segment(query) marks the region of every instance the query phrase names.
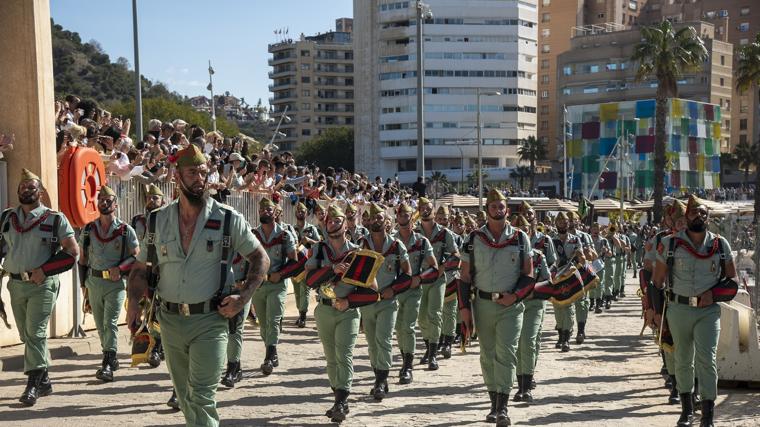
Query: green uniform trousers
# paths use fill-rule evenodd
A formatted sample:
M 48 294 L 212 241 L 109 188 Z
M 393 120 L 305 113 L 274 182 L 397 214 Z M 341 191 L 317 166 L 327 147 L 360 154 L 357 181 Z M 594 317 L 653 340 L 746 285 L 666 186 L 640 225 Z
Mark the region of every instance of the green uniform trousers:
M 604 279 L 606 275 L 606 267 L 597 273 L 599 280 L 598 286 L 589 291 L 588 297 L 592 299 L 601 299 L 604 295 L 605 283 Z
M 554 313 L 556 324 L 556 329 L 561 330 L 568 330 L 572 331 L 575 321 L 575 308 L 574 303 L 568 306 L 562 307 L 555 305 L 554 308 Z
M 703 400 L 715 400 L 717 396 L 717 370 L 716 355 L 720 329 L 720 308 L 717 302 L 707 307 L 701 308 L 675 303 L 669 303 L 667 309 L 667 317 L 674 343 L 674 355 L 676 376 L 679 393 L 687 393 L 692 392 L 695 375 L 699 382 L 699 392 Z
M 117 351 L 118 337 L 118 321 L 126 296 L 126 280 L 121 280 L 116 282 L 100 278 L 89 276 L 86 281 L 86 285 L 93 316 L 100 340 L 102 351 Z
M 234 333 L 229 333 L 229 336 L 227 344 L 227 362 L 239 362 L 241 359 L 243 340 L 243 331 L 252 302 L 252 300 L 249 300 L 242 309 L 244 315 L 243 316 L 242 321 L 238 322 L 237 328 Z
M 456 297 L 454 300 L 443 303 L 442 314 L 442 329 L 441 334 L 447 336 L 454 336 L 456 332 L 456 327 L 458 316 L 458 303 Z
M 419 315 L 419 324 L 423 339 L 433 342 L 438 342 L 441 333 L 442 325 L 442 315 L 443 301 L 445 289 L 445 282 L 442 278 L 431 284 L 422 285 L 422 294 Z
M 166 362 L 177 396 L 180 407 L 184 414 L 187 426 L 219 426 L 219 417 L 216 407 L 215 393 L 222 373 L 228 337 L 229 321 L 215 312 L 185 316 L 178 314 L 169 313 L 161 309 L 158 316 L 161 327 L 162 342 L 166 357 Z
M 616 273 L 616 280 L 615 282 L 616 288 L 619 292 L 623 290 L 625 285 L 626 262 L 627 262 L 625 254 L 617 257 L 616 262 L 615 275 Z
M 393 332 L 397 316 L 398 306 L 396 299 L 390 300 L 382 300 L 370 305 L 364 306 L 360 308 L 361 317 L 368 346 L 368 350 L 371 366 L 376 369 L 381 370 L 390 370 L 392 363 L 392 344 Z
M 416 346 L 416 339 L 415 328 L 419 312 L 422 291 L 420 287 L 414 289 L 410 289 L 396 297 L 398 304 L 398 311 L 395 330 L 399 348 L 402 354 L 414 354 Z
M 41 285 L 36 285 L 30 282 L 24 282 L 12 279 L 7 283 L 11 299 L 11 306 L 17 328 L 19 332 L 20 339 L 24 344 L 24 373 L 34 370 L 49 367 L 47 340 L 48 333 L 47 329 L 50 317 L 56 302 L 60 286 L 57 276 L 47 278 Z
M 284 315 L 285 301 L 287 294 L 287 286 L 284 280 L 277 283 L 273 283 L 265 281 L 256 290 L 253 295 L 252 300 L 259 323 L 259 329 L 262 340 L 266 346 L 273 345 L 277 345 L 279 340 L 280 324 Z
M 319 302 L 314 312 L 319 338 L 322 343 L 327 365 L 327 371 L 331 387 L 344 390 L 350 391 L 354 372 L 353 365 L 353 353 L 359 329 L 360 312 L 356 309 L 351 309 L 341 312 Z
M 296 304 L 297 308 L 299 312 L 308 312 L 309 301 L 310 289 L 305 282 L 296 282 L 295 280 L 291 279 L 293 285 Z
M 529 300 L 524 302 L 524 308 L 522 328 L 520 334 L 517 358 L 517 366 L 516 371 L 517 375 L 529 375 L 533 374 L 537 362 L 540 346 L 540 333 L 544 315 L 545 301 L 541 300 Z
M 576 319 L 578 323 L 583 323 L 587 322 L 588 315 L 590 303 L 588 296 L 584 295 L 583 297 L 579 299 L 573 304 L 575 309 L 575 313 Z
M 509 394 L 516 377 L 517 352 L 522 326 L 524 305 L 519 303 L 506 307 L 490 300 L 483 299 L 478 297 L 475 301 L 474 319 L 480 345 L 480 363 L 487 391 Z
M 665 365 L 669 375 L 676 375 L 675 361 L 674 352 L 664 351 L 664 357 Z
M 616 274 L 615 276 L 616 264 L 615 258 L 607 258 L 605 261 L 604 275 L 603 280 L 604 288 L 603 295 L 608 297 L 612 296 L 615 286 Z

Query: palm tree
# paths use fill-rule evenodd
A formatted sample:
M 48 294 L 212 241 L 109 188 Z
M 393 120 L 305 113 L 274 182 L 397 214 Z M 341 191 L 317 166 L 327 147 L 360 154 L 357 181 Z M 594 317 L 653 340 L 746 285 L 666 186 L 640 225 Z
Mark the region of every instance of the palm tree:
M 744 186 L 748 185 L 747 184 L 750 167 L 757 163 L 758 149 L 758 145 L 757 143 L 750 145 L 748 142 L 744 141 L 735 146 L 733 155 L 734 154 L 736 161 L 741 169 L 744 171 Z
M 448 189 L 449 185 L 450 185 L 448 181 L 447 176 L 439 171 L 436 171 L 431 174 L 430 180 L 433 185 L 434 196 L 434 200 L 438 198 L 439 190 L 441 190 L 445 193 Z
M 760 33 L 758 32 L 753 43 L 745 45 L 739 50 L 736 70 L 735 74 L 737 83 L 737 89 L 741 92 L 751 89 L 756 92 L 760 86 Z M 754 220 L 756 224 L 760 216 L 760 159 L 757 151 L 754 158 L 756 171 L 755 196 Z M 755 143 L 755 145 L 760 144 L 760 140 Z M 757 133 L 757 128 L 754 129 Z
M 667 99 L 678 96 L 677 82 L 684 71 L 697 71 L 707 59 L 708 54 L 703 41 L 692 26 L 687 26 L 675 32 L 670 21 L 664 20 L 658 25 L 641 28 L 642 41 L 635 47 L 631 60 L 640 63 L 635 80 L 640 81 L 653 78 L 657 80 L 656 101 L 656 142 L 654 154 L 654 199 L 653 214 L 655 223 L 661 221 L 663 207 L 662 202 L 664 191 L 666 136 L 665 132 Z
M 526 161 L 530 163 L 530 170 L 531 188 L 535 188 L 535 163 L 546 159 L 547 153 L 546 144 L 542 139 L 538 139 L 534 136 L 530 136 L 523 141 L 522 145 L 518 148 L 517 153 L 521 161 Z
M 526 166 L 518 166 L 510 172 L 510 178 L 514 179 L 518 181 L 520 190 L 524 190 L 524 179 L 531 176 L 531 169 Z

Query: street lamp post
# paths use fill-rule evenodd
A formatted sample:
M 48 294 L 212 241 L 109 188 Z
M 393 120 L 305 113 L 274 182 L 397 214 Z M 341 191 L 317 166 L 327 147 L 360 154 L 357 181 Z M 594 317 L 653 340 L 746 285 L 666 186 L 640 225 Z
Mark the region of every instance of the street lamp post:
M 273 151 L 277 151 L 278 147 L 274 145 L 275 138 L 280 135 L 285 136 L 283 133 L 279 132 L 280 127 L 284 119 L 286 123 L 291 123 L 291 118 L 288 116 L 286 114 L 289 108 L 289 104 L 286 104 L 282 112 L 276 127 L 273 133 L 270 142 L 266 145 Z
M 476 118 L 477 124 L 477 146 L 478 168 L 478 202 L 479 210 L 483 211 L 483 203 L 482 162 L 482 152 L 481 145 L 482 147 L 481 122 L 481 96 L 497 96 L 501 95 L 501 92 L 495 90 L 483 91 L 479 88 L 476 88 L 477 108 L 477 114 Z
M 136 85 L 135 90 L 136 108 L 135 115 L 136 133 L 138 140 L 142 140 L 143 136 L 143 124 L 142 103 L 141 82 L 141 78 L 139 56 L 139 44 L 137 10 L 137 0 L 132 0 L 133 16 L 133 36 L 134 52 L 135 74 Z
M 417 172 L 419 177 L 425 177 L 425 159 L 424 136 L 424 92 L 423 41 L 423 31 L 424 19 L 433 17 L 429 6 L 421 1 L 417 0 L 416 5 L 416 44 L 417 66 Z
M 212 77 L 214 72 L 209 59 L 209 66 L 208 70 L 209 74 L 209 84 L 206 88 L 210 91 L 211 101 L 211 115 L 213 131 L 216 132 L 217 128 L 216 116 L 215 107 L 215 102 L 213 88 L 213 84 Z

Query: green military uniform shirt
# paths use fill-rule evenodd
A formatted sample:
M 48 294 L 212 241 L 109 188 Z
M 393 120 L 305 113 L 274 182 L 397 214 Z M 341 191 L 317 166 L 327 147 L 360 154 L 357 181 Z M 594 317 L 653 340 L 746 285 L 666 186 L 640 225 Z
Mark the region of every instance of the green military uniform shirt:
M 489 246 L 475 233 L 471 234 L 469 242 L 465 250 L 465 261 L 470 262 L 470 254 L 474 250 L 474 267 L 475 275 L 473 282 L 478 289 L 485 292 L 512 292 L 522 272 L 521 251 L 525 260 L 530 256 L 531 249 L 528 237 L 524 232 L 508 224 L 499 236 L 493 236 L 486 225 L 479 230 L 486 235 L 492 244 L 498 244 L 503 243 L 517 236 L 518 240 L 515 245 L 508 245 L 500 249 Z
M 352 229 L 347 228 L 346 231 L 347 239 L 354 243 L 358 243 L 362 238 L 369 237 L 370 233 L 369 230 L 361 225 L 358 224 Z
M 346 255 L 350 252 L 358 249 L 358 246 L 346 240 L 337 253 L 333 253 L 332 249 L 327 242 L 319 244 L 307 261 L 306 266 L 320 268 L 333 265 L 342 262 Z M 339 281 L 334 287 L 335 295 L 339 298 L 344 298 L 353 292 L 356 287 Z M 318 295 L 322 298 L 329 299 L 329 297 L 323 294 L 320 287 Z
M 454 240 L 454 234 L 448 229 L 436 223 L 433 227 L 430 236 L 426 235 L 421 225 L 416 231 L 429 240 L 433 248 L 434 257 L 439 263 L 452 254 L 458 252 L 458 248 Z M 424 268 L 430 267 L 426 262 Z
M 700 245 L 694 246 L 686 231 L 681 231 L 673 235 L 664 237 L 657 250 L 657 261 L 666 264 L 671 240 L 675 238 L 680 239 L 693 248 L 700 254 L 704 255 L 713 254 L 705 259 L 698 258 L 690 253 L 684 248 L 678 245 L 674 246 L 672 272 L 673 282 L 671 286 L 673 293 L 687 297 L 698 296 L 716 285 L 721 275 L 721 268 L 720 261 L 721 257 L 720 250 L 712 251 L 716 239 L 720 239 L 718 244 L 722 246 L 724 260 L 726 264 L 733 263 L 730 245 L 723 237 L 707 231 L 704 241 Z
M 605 250 L 609 248 L 609 241 L 605 238 L 600 235 L 599 234 L 595 240 L 592 235 L 592 240 L 593 246 L 597 254 L 601 257 Z
M 129 225 L 117 218 L 115 218 L 107 230 L 102 230 L 100 221 L 96 220 L 90 223 L 89 240 L 89 246 L 87 249 L 87 261 L 90 268 L 103 271 L 119 265 L 123 260 L 121 260 L 123 239 L 122 235 L 114 236 L 114 232 L 124 223 L 126 236 L 125 242 L 127 247 L 125 253 L 128 258 L 139 244 L 135 230 Z M 80 233 L 79 242 L 80 247 L 84 247 L 85 233 Z M 103 241 L 114 237 L 112 241 Z
M 566 240 L 563 242 L 559 237 L 559 235 L 553 239 L 555 248 L 557 252 L 557 267 L 564 267 L 573 257 L 577 250 L 582 249 L 583 245 L 579 237 L 571 233 L 566 233 Z
M 53 227 L 56 215 L 60 218 L 56 232 L 56 236 L 59 242 L 63 240 L 74 236 L 74 231 L 64 214 L 53 211 L 44 205 L 34 208 L 27 217 L 20 206 L 14 209 L 7 217 L 4 224 L 0 224 L 0 233 L 8 226 L 8 231 L 2 234 L 6 247 L 6 254 L 3 264 L 3 269 L 10 273 L 19 274 L 33 270 L 42 266 L 51 256 L 51 240 L 53 236 Z M 16 224 L 22 230 L 29 230 L 23 233 L 16 230 Z M 18 222 L 14 224 L 13 217 L 15 216 Z
M 404 242 L 403 238 L 397 229 L 392 236 L 402 242 L 406 248 L 412 276 L 417 275 L 422 271 L 422 264 L 428 257 L 433 256 L 433 248 L 428 239 L 416 232 L 412 231 L 408 241 Z
M 384 260 L 377 274 L 376 279 L 378 286 L 378 291 L 381 291 L 391 285 L 401 271 L 401 263 L 410 261 L 407 253 L 407 249 L 401 241 L 386 233 L 384 237 L 382 248 L 375 248 L 373 240 L 370 235 L 362 240 L 366 248 L 384 256 Z M 389 253 L 385 253 L 388 252 L 395 241 L 397 247 Z
M 536 231 L 531 237 L 531 247 L 535 249 L 539 250 L 543 252 L 545 256 L 547 264 L 551 266 L 557 262 L 557 258 L 556 251 L 553 240 L 548 236 L 542 232 Z
M 198 217 L 188 253 L 184 253 L 181 242 L 179 227 L 179 202 L 175 201 L 156 211 L 156 226 L 155 245 L 160 275 L 157 291 L 163 300 L 171 303 L 192 304 L 209 301 L 219 288 L 225 210 L 231 210 L 229 257 L 237 253 L 249 255 L 260 245 L 242 215 L 230 207 L 208 198 Z M 147 236 L 141 242 L 140 252 L 137 259 L 144 264 L 147 260 Z M 224 289 L 229 290 L 234 280 L 231 259 Z
M 302 238 L 305 237 L 309 239 L 317 241 L 321 240 L 321 236 L 317 227 L 311 224 L 305 222 L 303 227 L 300 227 L 296 224 L 294 227 L 296 234 L 297 239 L 296 244 L 300 243 Z
M 270 274 L 280 269 L 282 265 L 287 261 L 287 254 L 295 251 L 296 244 L 294 235 L 278 223 L 274 223 L 272 232 L 267 239 L 261 225 L 256 228 L 254 234 L 258 238 L 265 248 L 270 260 L 270 267 L 268 273 Z M 273 243 L 279 239 L 280 243 Z

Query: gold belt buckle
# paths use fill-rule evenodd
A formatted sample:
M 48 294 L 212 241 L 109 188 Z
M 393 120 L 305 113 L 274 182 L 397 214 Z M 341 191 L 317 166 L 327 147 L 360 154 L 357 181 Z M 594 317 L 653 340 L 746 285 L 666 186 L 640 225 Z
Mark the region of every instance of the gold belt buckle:
M 24 271 L 25 272 L 20 273 L 21 280 L 26 282 L 30 281 L 30 276 L 28 272 Z
M 699 303 L 699 297 L 695 296 L 691 296 L 693 297 L 689 297 L 689 306 L 692 307 L 698 307 Z
M 190 315 L 189 304 L 179 304 L 179 310 L 180 314 L 184 316 L 188 316 Z
M 101 272 L 103 273 L 101 274 L 103 279 L 110 280 L 110 272 L 109 270 L 105 270 Z
M 502 294 L 498 292 L 494 292 L 492 293 L 491 294 L 491 300 L 495 302 L 495 301 L 499 300 L 502 296 Z

